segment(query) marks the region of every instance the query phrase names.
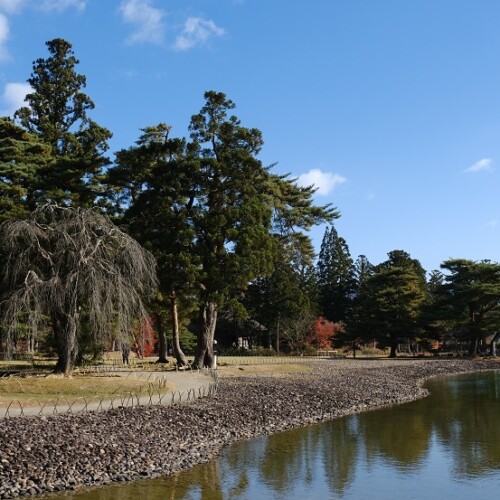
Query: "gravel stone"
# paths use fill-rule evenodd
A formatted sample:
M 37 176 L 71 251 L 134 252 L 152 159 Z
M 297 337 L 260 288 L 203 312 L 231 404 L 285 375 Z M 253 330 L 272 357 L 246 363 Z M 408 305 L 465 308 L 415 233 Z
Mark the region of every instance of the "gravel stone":
M 411 359 L 385 360 L 329 360 L 312 362 L 310 371 L 239 377 L 221 377 L 218 393 L 212 397 L 169 406 L 122 408 L 100 413 L 64 414 L 42 417 L 17 417 L 0 421 L 0 498 L 38 495 L 56 491 L 70 490 L 171 474 L 211 460 L 227 445 L 235 441 L 272 433 L 352 414 L 371 408 L 414 400 L 428 394 L 422 385 L 426 379 L 437 376 L 496 369 L 500 366 L 495 361 L 459 359 Z

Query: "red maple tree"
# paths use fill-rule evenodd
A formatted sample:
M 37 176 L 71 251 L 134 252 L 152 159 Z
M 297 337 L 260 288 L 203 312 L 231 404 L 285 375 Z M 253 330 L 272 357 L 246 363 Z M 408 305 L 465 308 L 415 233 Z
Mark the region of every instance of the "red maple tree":
M 331 343 L 335 334 L 335 324 L 331 322 L 321 316 L 316 319 L 313 325 L 312 334 L 310 339 L 310 343 L 314 345 L 318 349 L 327 349 L 331 348 Z
M 131 350 L 136 354 L 139 359 L 152 356 L 155 350 L 157 339 L 157 335 L 154 326 L 154 322 L 153 318 L 148 318 L 140 327 L 136 328 L 133 334 L 134 342 L 131 347 Z

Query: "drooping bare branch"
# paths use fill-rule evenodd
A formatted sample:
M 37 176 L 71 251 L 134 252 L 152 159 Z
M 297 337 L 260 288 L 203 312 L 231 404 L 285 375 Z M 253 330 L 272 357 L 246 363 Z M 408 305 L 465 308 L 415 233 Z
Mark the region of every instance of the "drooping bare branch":
M 3 304 L 3 318 L 7 341 L 13 340 L 21 320 L 26 321 L 30 334 L 35 335 L 49 324 L 52 328 L 57 341 L 69 356 L 75 358 L 78 348 L 82 317 L 85 316 L 87 328 L 96 339 L 113 338 L 124 341 L 129 337 L 133 323 L 147 316 L 142 299 L 151 293 L 156 284 L 155 261 L 151 254 L 143 249 L 139 243 L 116 227 L 108 218 L 95 209 L 77 209 L 48 204 L 38 208 L 27 220 L 6 222 L 0 226 L 0 241 L 3 260 L 2 278 L 9 292 Z

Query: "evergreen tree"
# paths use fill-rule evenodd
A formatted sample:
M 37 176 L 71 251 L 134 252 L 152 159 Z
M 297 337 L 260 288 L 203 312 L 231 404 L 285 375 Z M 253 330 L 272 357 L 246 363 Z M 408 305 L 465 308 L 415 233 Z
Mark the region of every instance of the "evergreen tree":
M 369 261 L 365 255 L 359 255 L 354 265 L 353 273 L 354 277 L 354 291 L 349 320 L 348 324 L 337 331 L 333 342 L 339 347 L 348 345 L 352 348 L 353 356 L 356 357 L 356 352 L 362 342 L 367 340 L 364 336 L 365 332 L 360 330 L 358 327 L 360 323 L 360 313 L 362 310 L 362 305 L 366 299 L 367 295 L 367 285 L 368 279 L 374 274 L 374 267 Z
M 445 271 L 440 289 L 437 293 L 440 306 L 440 317 L 448 321 L 453 331 L 460 337 L 470 341 L 469 354 L 474 355 L 479 352 L 480 344 L 486 337 L 493 335 L 500 330 L 500 264 L 488 261 L 473 261 L 465 259 L 451 259 L 444 262 L 440 267 Z
M 260 131 L 243 127 L 235 116 L 228 116 L 234 105 L 223 93 L 205 92 L 206 102 L 199 114 L 193 115 L 189 128 L 191 141 L 167 139 L 163 127 L 152 128 L 139 142 L 137 148 L 119 153 L 117 169 L 111 169 L 109 180 L 127 188 L 126 194 L 131 203 L 126 215 L 134 234 L 144 233 L 143 241 L 148 241 L 158 258 L 160 269 L 171 270 L 163 274 L 170 276 L 176 293 L 184 293 L 187 286 L 191 298 L 195 298 L 199 304 L 197 349 L 194 364 L 198 366 L 213 366 L 213 343 L 218 311 L 225 304 L 246 289 L 253 280 L 270 273 L 280 238 L 297 247 L 311 245 L 306 235 L 301 232 L 322 221 L 330 220 L 338 214 L 328 206 L 318 207 L 312 204 L 313 189 L 299 187 L 285 176 L 274 175 L 256 158 L 263 143 Z M 118 205 L 125 206 L 128 200 L 118 200 Z
M 354 274 L 356 286 L 356 294 L 359 294 L 360 289 L 362 289 L 368 279 L 374 272 L 374 267 L 369 261 L 365 255 L 359 255 L 354 265 Z
M 415 273 L 419 280 L 421 284 L 425 287 L 426 283 L 426 273 L 421 264 L 417 259 L 412 259 L 409 253 L 402 250 L 394 250 L 388 253 L 388 259 L 379 265 L 380 267 L 389 268 L 399 267 L 407 269 L 412 269 Z
M 46 43 L 50 56 L 46 59 L 40 58 L 34 61 L 32 74 L 28 81 L 33 91 L 26 96 L 27 106 L 20 108 L 14 115 L 21 126 L 50 146 L 53 161 L 45 172 L 39 187 L 45 191 L 45 198 L 65 205 L 88 206 L 94 204 L 100 192 L 98 185 L 102 167 L 111 163 L 104 155 L 108 148 L 108 141 L 111 137 L 111 133 L 90 119 L 86 113 L 95 107 L 94 103 L 82 90 L 86 85 L 86 76 L 76 73 L 75 68 L 79 62 L 74 55 L 71 44 L 63 39 L 54 39 Z
M 263 143 L 260 131 L 242 127 L 237 117 L 227 115 L 235 106 L 224 94 L 211 91 L 205 94 L 206 103 L 199 114 L 193 116 L 190 125 L 192 143 L 199 156 L 198 184 L 200 188 L 195 205 L 196 216 L 193 220 L 197 235 L 195 249 L 201 263 L 199 331 L 197 352 L 195 362 L 197 366 L 212 365 L 213 359 L 212 347 L 218 308 L 235 290 L 244 289 L 254 278 L 271 273 L 272 256 L 276 253 L 276 233 L 285 237 L 296 230 L 295 244 L 301 245 L 308 237 L 300 231 L 310 229 L 313 224 L 330 219 L 337 214 L 328 207 L 317 207 L 312 204 L 312 188 L 301 188 L 285 176 L 272 175 L 257 158 Z
M 322 242 L 317 265 L 318 287 L 320 299 L 320 305 L 322 313 L 329 321 L 337 322 L 341 321 L 345 322 L 349 315 L 351 310 L 355 291 L 355 268 L 346 241 L 338 235 L 334 226 L 326 229 L 324 235 Z
M 315 282 L 313 268 L 308 259 L 301 255 L 296 255 L 292 249 L 280 244 L 281 251 L 276 252 L 273 262 L 273 269 L 270 275 L 261 277 L 255 280 L 250 284 L 243 303 L 249 315 L 267 328 L 269 338 L 268 346 L 273 347 L 279 352 L 283 337 L 282 333 L 285 322 L 295 321 L 304 316 L 311 317 L 316 313 L 317 306 L 315 302 L 314 289 Z
M 412 339 L 417 335 L 419 327 L 419 320 L 422 308 L 427 298 L 425 272 L 419 262 L 404 251 L 396 250 L 388 254 L 389 259 L 375 267 L 373 273 L 368 278 L 360 291 L 356 306 L 355 319 L 350 326 L 351 334 L 367 340 L 376 339 L 381 347 L 390 346 L 390 357 L 396 357 L 398 343 L 403 339 Z
M 188 363 L 180 346 L 180 332 L 178 316 L 178 299 L 190 294 L 192 298 L 195 294 L 193 287 L 199 272 L 198 260 L 193 248 L 195 235 L 190 220 L 196 185 L 192 176 L 194 172 L 185 140 L 170 138 L 170 125 L 160 124 L 142 129 L 143 133 L 134 147 L 118 152 L 115 166 L 108 172 L 107 181 L 111 191 L 118 194 L 115 198 L 115 215 L 123 213 L 122 221 L 133 236 L 155 255 L 158 265 L 158 271 L 161 294 L 157 301 L 157 308 L 165 307 L 164 301 L 169 301 L 169 315 L 172 325 L 172 338 L 173 352 L 177 362 L 181 366 Z M 161 348 L 165 345 L 164 328 L 159 330 Z M 160 361 L 166 361 L 166 354 L 163 348 L 160 352 Z M 159 317 L 165 316 L 158 312 Z

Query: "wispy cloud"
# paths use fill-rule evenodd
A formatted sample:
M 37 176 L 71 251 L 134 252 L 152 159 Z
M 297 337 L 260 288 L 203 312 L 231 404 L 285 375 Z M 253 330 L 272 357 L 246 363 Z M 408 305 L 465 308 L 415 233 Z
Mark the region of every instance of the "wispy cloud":
M 40 6 L 43 10 L 61 12 L 67 9 L 72 7 L 82 12 L 85 8 L 88 0 L 43 0 Z
M 311 169 L 306 173 L 299 176 L 297 180 L 298 185 L 303 186 L 309 186 L 314 185 L 317 190 L 316 193 L 320 195 L 327 195 L 331 193 L 336 186 L 343 184 L 348 180 L 341 175 L 329 172 L 323 172 L 319 169 Z
M 491 219 L 485 223 L 485 226 L 491 228 L 496 228 L 498 224 L 498 221 L 495 219 Z
M 62 11 L 72 7 L 82 12 L 85 8 L 88 0 L 43 0 L 40 6 L 43 10 L 63 12 Z
M 494 170 L 493 165 L 493 160 L 489 158 L 485 158 L 476 162 L 472 165 L 465 169 L 464 172 L 469 173 L 485 172 L 492 171 Z
M 124 22 L 131 24 L 135 26 L 135 30 L 128 39 L 129 43 L 146 42 L 160 44 L 164 41 L 165 27 L 163 19 L 166 14 L 164 11 L 153 6 L 151 0 L 124 0 L 120 5 L 119 9 L 122 15 Z
M 19 12 L 26 2 L 26 0 L 0 0 L 0 11 L 3 12 L 10 13 L 8 14 Z
M 9 58 L 9 54 L 7 49 L 5 45 L 9 37 L 9 23 L 7 17 L 3 14 L 0 13 L 0 61 L 3 61 Z
M 26 104 L 25 99 L 26 95 L 32 91 L 31 86 L 27 83 L 8 83 L 5 87 L 2 97 L 2 102 L 3 106 L 0 112 L 2 116 L 9 115 L 13 115 L 14 112 L 21 107 Z
M 197 46 L 202 46 L 207 44 L 211 38 L 223 36 L 226 30 L 216 25 L 212 20 L 205 19 L 198 17 L 189 17 L 185 22 L 182 32 L 176 39 L 173 46 L 174 50 L 185 51 L 191 49 Z
M 9 53 L 6 47 L 6 44 L 9 37 L 9 21 L 7 15 L 21 14 L 24 8 L 39 9 L 49 12 L 61 12 L 69 8 L 74 8 L 82 12 L 85 8 L 88 0 L 0 0 L 0 62 L 9 59 Z

